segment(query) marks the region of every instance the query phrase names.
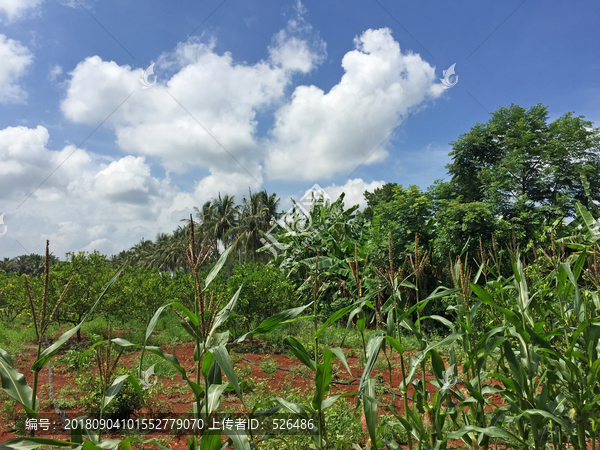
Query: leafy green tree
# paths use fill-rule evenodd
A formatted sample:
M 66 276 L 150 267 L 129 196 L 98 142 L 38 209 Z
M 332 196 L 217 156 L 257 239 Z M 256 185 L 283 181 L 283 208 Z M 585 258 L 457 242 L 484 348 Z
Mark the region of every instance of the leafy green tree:
M 450 261 L 458 256 L 467 244 L 466 250 L 470 256 L 478 255 L 480 242 L 488 242 L 492 235 L 500 233 L 504 236 L 507 232 L 506 227 L 507 223 L 499 220 L 495 217 L 488 206 L 481 202 L 461 203 L 457 201 L 450 201 L 439 210 L 436 216 L 436 227 L 434 244 L 435 254 L 441 261 Z
M 452 144 L 452 161 L 447 167 L 457 195 L 462 202 L 484 202 L 490 207 L 493 213 L 508 221 L 519 221 L 525 224 L 533 218 L 536 226 L 543 220 L 552 221 L 558 218 L 575 216 L 575 202 L 588 203 L 581 175 L 585 175 L 589 181 L 593 200 L 600 201 L 600 129 L 592 129 L 592 123 L 579 116 L 568 113 L 548 124 L 548 108 L 540 104 L 526 109 L 513 104 L 507 108 L 499 108 L 487 124 L 478 124 Z M 533 229 L 525 229 L 525 234 L 530 236 Z
M 426 250 L 430 250 L 430 241 L 432 237 L 432 203 L 431 198 L 414 185 L 405 188 L 399 184 L 392 187 L 392 196 L 384 196 L 373 209 L 373 221 L 379 225 L 381 234 L 379 241 L 379 253 L 386 256 L 388 243 L 387 238 L 389 232 L 392 237 L 392 252 L 397 264 L 402 264 L 407 253 L 414 252 L 415 240 L 415 235 L 418 236 L 419 245 Z
M 88 312 L 112 277 L 113 273 L 106 256 L 96 251 L 92 253 L 83 252 L 73 253 L 67 253 L 67 259 L 65 263 L 59 264 L 51 268 L 51 288 L 60 294 L 73 275 L 76 274 L 69 291 L 62 304 L 58 314 L 58 321 L 78 325 Z M 106 295 L 106 299 L 102 306 L 96 310 L 96 314 L 107 311 L 106 306 L 115 295 L 114 292 Z M 76 338 L 81 339 L 80 329 L 78 329 Z M 50 298 L 58 298 L 59 294 L 54 296 Z
M 378 205 L 383 202 L 387 202 L 392 201 L 395 190 L 399 185 L 396 183 L 388 182 L 380 188 L 376 188 L 373 192 L 365 191 L 364 193 L 364 197 L 367 202 L 367 206 L 363 212 L 364 216 L 369 220 L 373 220 L 373 209 Z
M 173 301 L 174 283 L 170 273 L 162 272 L 157 269 L 130 268 L 123 271 L 117 283 L 113 286 L 111 299 L 107 303 L 107 315 L 115 320 L 121 321 L 131 319 L 137 320 L 141 324 L 147 324 L 156 310 L 165 303 Z

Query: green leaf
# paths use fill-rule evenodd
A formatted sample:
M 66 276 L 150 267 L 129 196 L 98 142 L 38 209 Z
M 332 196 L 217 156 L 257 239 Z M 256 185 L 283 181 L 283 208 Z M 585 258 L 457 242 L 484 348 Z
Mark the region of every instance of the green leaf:
M 238 396 L 243 403 L 242 395 L 236 374 L 233 367 L 230 357 L 229 353 L 224 345 L 218 345 L 220 346 L 212 347 L 209 351 L 212 355 L 227 378 L 228 381 L 232 386 L 235 390 Z
M 216 411 L 220 403 L 221 396 L 223 392 L 227 387 L 228 383 L 218 385 L 214 384 L 209 386 L 205 406 L 206 404 L 205 414 L 206 412 L 207 416 Z
M 229 317 L 232 311 L 236 304 L 241 291 L 243 285 L 241 285 L 236 292 L 230 301 L 216 316 L 212 327 L 209 333 L 209 342 L 210 338 L 215 332 Z
M 4 350 L 0 348 L 0 358 L 4 358 L 7 363 L 11 366 L 14 367 L 14 363 L 10 355 Z
M 219 259 L 213 268 L 205 279 L 203 291 L 207 289 L 210 284 L 218 274 L 229 257 L 229 253 L 233 250 L 233 245 L 231 245 L 222 253 Z
M 333 405 L 341 396 L 342 395 L 332 395 L 322 401 L 321 406 L 321 410 L 324 411 Z
M 194 313 L 185 306 L 182 304 L 178 302 L 173 302 L 171 307 L 177 308 L 183 311 L 184 313 L 190 320 L 195 327 L 198 327 L 199 323 L 199 320 L 195 313 Z
M 290 350 L 301 362 L 314 371 L 316 370 L 315 362 L 314 361 L 304 347 L 298 340 L 291 336 L 284 339 L 284 343 Z
M 519 391 L 519 395 L 523 395 L 523 389 L 527 386 L 525 374 L 524 374 L 520 363 L 517 359 L 515 355 L 509 342 L 505 341 L 503 344 L 504 349 L 505 357 L 510 369 L 512 376 L 515 381 Z
M 323 362 L 318 364 L 317 367 L 315 381 L 315 393 L 312 402 L 312 407 L 317 411 L 321 411 L 321 405 L 325 396 L 329 391 L 332 374 L 332 362 L 335 356 L 335 355 L 330 349 L 324 349 Z
M 137 379 L 132 375 L 122 375 L 117 377 L 109 388 L 105 392 L 102 404 L 102 410 L 104 410 L 109 403 L 117 396 L 125 382 L 128 381 L 133 387 L 135 391 L 144 405 L 145 405 L 145 401 L 142 389 Z
M 523 444 L 526 444 L 522 439 L 511 433 L 503 429 L 493 426 L 485 428 L 478 427 L 473 425 L 467 425 L 456 431 L 448 433 L 447 436 L 448 439 L 460 439 L 466 434 L 470 432 L 475 432 L 482 433 L 490 437 L 498 438 L 502 438 L 517 441 Z
M 204 357 L 203 362 L 202 360 L 201 373 L 202 373 L 204 377 L 208 377 L 210 370 L 212 366 L 215 361 L 214 356 L 210 353 L 207 352 Z M 195 349 L 195 353 L 199 353 L 196 351 Z M 220 384 L 222 383 L 217 383 Z
M 305 410 L 303 406 L 295 403 L 290 402 L 280 397 L 274 398 L 286 409 L 291 412 L 304 419 L 309 420 L 309 417 Z
M 316 338 L 331 325 L 338 320 L 347 314 L 349 314 L 356 306 L 356 304 L 352 304 L 337 311 L 333 313 L 317 331 L 315 334 L 315 338 Z
M 228 435 L 232 442 L 234 446 L 235 450 L 250 450 L 250 445 L 247 436 L 245 432 L 232 429 L 225 428 L 224 432 Z
M 438 381 L 443 380 L 443 373 L 446 369 L 443 361 L 439 353 L 435 350 L 431 350 L 430 353 L 431 356 L 433 373 Z
M 35 449 L 44 446 L 70 447 L 74 444 L 70 442 L 53 439 L 45 438 L 32 438 L 19 438 L 10 440 L 0 444 L 0 450 L 26 450 Z
M 586 233 L 586 238 L 591 244 L 600 239 L 600 229 L 597 225 L 591 213 L 581 204 L 577 202 L 576 209 L 578 214 L 582 219 L 582 224 Z
M 343 349 L 339 348 L 333 348 L 329 350 L 334 353 L 340 360 L 346 369 L 348 373 L 352 376 L 352 374 L 347 362 Z
M 147 351 L 160 357 L 171 364 L 175 369 L 179 371 L 182 377 L 188 384 L 194 393 L 197 398 L 203 398 L 204 392 L 202 388 L 198 384 L 194 382 L 189 379 L 185 370 L 183 366 L 179 362 L 175 356 L 164 352 L 160 347 L 151 346 L 144 347 Z
M 385 337 L 382 333 L 376 333 L 371 335 L 367 344 L 367 361 L 360 381 L 358 393 L 360 397 L 362 394 L 371 375 L 373 369 L 381 347 L 381 343 L 382 343 Z
M 221 446 L 221 434 L 220 430 L 207 430 L 201 437 L 199 450 L 220 450 Z
M 548 411 L 536 409 L 530 409 L 522 412 L 523 414 L 530 415 L 539 415 L 543 417 L 551 420 L 559 424 L 563 429 L 563 431 L 567 431 L 571 429 L 570 425 L 564 418 L 556 416 Z
M 363 405 L 366 422 L 371 442 L 372 448 L 377 448 L 376 441 L 377 443 L 376 430 L 376 416 L 377 404 L 375 388 L 376 380 L 373 378 L 369 378 L 365 385 L 365 393 L 363 396 Z
M 0 355 L 0 377 L 1 385 L 4 391 L 24 408 L 29 416 L 34 416 L 39 407 L 37 397 L 35 401 L 35 405 L 32 405 L 32 401 L 33 391 L 27 384 L 25 377 L 14 368 L 12 364 L 12 360 L 9 356 L 10 363 L 6 360 L 4 356 L 6 353 L 3 349 Z
M 123 266 L 116 271 L 116 272 L 87 314 L 77 326 L 66 332 L 53 344 L 41 353 L 38 359 L 32 365 L 31 370 L 35 372 L 39 372 L 67 341 L 71 337 L 81 328 L 89 316 L 93 313 L 108 290 L 117 279 L 123 270 Z
M 312 302 L 306 305 L 282 311 L 265 320 L 254 330 L 245 334 L 234 341 L 234 343 L 239 343 L 252 336 L 269 332 L 274 330 L 286 323 L 290 323 L 297 319 L 300 320 L 299 315 L 305 310 L 312 305 Z
M 410 362 L 407 376 L 405 380 L 407 384 L 411 382 L 421 362 L 425 360 L 429 351 L 438 347 L 448 345 L 452 343 L 460 337 L 460 333 L 453 333 L 442 340 L 435 343 L 431 344 L 423 350 L 417 352 Z
M 145 335 L 144 343 L 146 343 L 150 337 L 157 323 L 160 316 L 165 309 L 171 305 L 171 303 L 169 303 L 157 309 L 157 310 L 150 321 L 147 327 L 147 329 Z
M 386 341 L 390 343 L 390 345 L 400 354 L 398 355 L 403 355 L 404 351 L 404 349 L 402 345 L 399 341 L 392 337 L 388 335 L 386 336 L 385 337 Z
M 136 346 L 138 345 L 134 344 L 127 340 L 122 338 L 116 338 L 112 339 L 112 342 L 119 346 L 124 347 Z

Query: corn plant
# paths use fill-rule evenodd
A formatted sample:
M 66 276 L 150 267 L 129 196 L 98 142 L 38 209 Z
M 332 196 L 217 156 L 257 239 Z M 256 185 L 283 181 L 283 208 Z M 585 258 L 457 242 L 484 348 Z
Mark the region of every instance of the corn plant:
M 36 308 L 32 290 L 28 288 L 36 334 L 38 341 L 38 350 L 37 357 L 31 367 L 34 377 L 33 389 L 27 385 L 25 377 L 14 368 L 14 362 L 7 352 L 0 348 L 0 379 L 2 387 L 6 393 L 20 404 L 26 412 L 28 418 L 34 419 L 38 418 L 39 402 L 37 396 L 37 382 L 39 373 L 67 341 L 79 331 L 87 319 L 97 308 L 108 290 L 120 275 L 122 269 L 118 269 L 106 287 L 87 314 L 79 324 L 63 334 L 51 345 L 42 352 L 42 340 L 46 335 L 48 327 L 54 318 L 63 298 L 66 294 L 67 288 L 58 300 L 52 312 L 47 317 L 46 313 L 48 294 L 49 273 L 48 266 L 49 244 L 47 241 L 44 284 L 44 295 L 42 301 L 42 308 L 39 314 Z M 10 440 L 0 445 L 0 449 L 32 449 L 40 447 L 53 445 L 60 446 L 73 446 L 73 442 L 69 442 L 44 438 L 35 438 L 32 433 L 31 437 Z M 93 443 L 85 448 L 90 450 L 101 449 L 97 445 Z M 106 448 L 117 448 L 108 446 Z

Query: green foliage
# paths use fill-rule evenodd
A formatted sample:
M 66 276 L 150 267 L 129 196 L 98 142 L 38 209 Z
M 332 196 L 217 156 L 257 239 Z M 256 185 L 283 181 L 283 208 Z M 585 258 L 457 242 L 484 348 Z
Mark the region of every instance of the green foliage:
M 78 324 L 88 312 L 111 278 L 114 272 L 110 267 L 105 256 L 96 251 L 92 253 L 80 252 L 76 254 L 68 252 L 66 262 L 52 267 L 50 273 L 51 282 L 50 291 L 54 293 L 51 297 L 56 301 L 64 288 L 75 273 L 77 274 L 58 312 L 57 318 L 60 322 Z M 110 309 L 111 301 L 116 295 L 112 290 L 101 305 L 88 320 Z
M 477 255 L 480 250 L 480 240 L 489 243 L 492 234 L 506 236 L 506 223 L 498 220 L 486 204 L 481 202 L 461 203 L 454 201 L 445 202 L 437 212 L 436 219 L 435 248 L 436 256 L 441 260 L 458 257 L 464 249 L 470 255 Z
M 455 195 L 462 202 L 485 202 L 495 215 L 500 215 L 508 222 L 514 222 L 518 232 L 524 235 L 522 242 L 527 243 L 544 220 L 551 222 L 558 218 L 575 216 L 575 202 L 588 203 L 588 197 L 580 175 L 585 175 L 590 184 L 588 191 L 596 201 L 600 200 L 600 156 L 598 152 L 600 137 L 598 129 L 592 129 L 592 123 L 568 113 L 548 124 L 548 109 L 539 104 L 527 109 L 514 105 L 507 108 L 499 108 L 487 124 L 478 124 L 452 144 L 452 162 L 447 167 L 452 179 Z
M 78 372 L 88 368 L 92 365 L 92 360 L 89 353 L 87 352 L 75 349 L 71 349 L 66 352 L 64 356 L 56 357 L 57 361 L 64 363 L 67 367 L 69 371 Z
M 260 365 L 260 370 L 265 373 L 271 375 L 275 373 L 278 369 L 277 370 L 278 365 L 276 360 L 273 357 L 267 356 L 260 361 L 259 367 Z
M 378 219 L 382 234 L 383 254 L 387 253 L 387 237 L 390 232 L 392 236 L 392 253 L 395 261 L 401 264 L 406 254 L 414 251 L 415 234 L 419 235 L 419 242 L 425 249 L 429 249 L 428 243 L 432 236 L 433 229 L 430 224 L 432 203 L 430 198 L 415 185 L 411 185 L 407 188 L 400 186 L 394 186 L 392 198 L 380 201 L 373 209 L 374 217 Z
M 236 337 L 248 330 L 254 329 L 263 321 L 277 312 L 299 306 L 298 299 L 293 286 L 279 268 L 269 265 L 247 263 L 235 267 L 232 276 L 226 281 L 226 296 L 230 298 L 238 287 L 243 285 L 235 312 L 236 316 L 230 319 L 229 326 Z
M 86 373 L 78 376 L 76 380 L 82 395 L 80 399 L 80 404 L 84 409 L 85 413 L 90 415 L 93 418 L 100 418 L 101 414 L 103 419 L 128 419 L 143 407 L 143 403 L 135 389 L 128 383 L 124 384 L 117 396 L 111 401 L 102 413 L 102 404 L 104 400 L 105 392 L 99 378 Z M 123 368 L 119 368 L 114 374 L 111 383 L 118 376 L 132 373 Z
M 120 278 L 114 289 L 111 301 L 107 303 L 107 315 L 114 321 L 123 321 L 123 318 L 133 319 L 140 323 L 147 323 L 158 307 L 176 296 L 177 285 L 168 273 L 161 273 L 156 269 L 128 268 Z

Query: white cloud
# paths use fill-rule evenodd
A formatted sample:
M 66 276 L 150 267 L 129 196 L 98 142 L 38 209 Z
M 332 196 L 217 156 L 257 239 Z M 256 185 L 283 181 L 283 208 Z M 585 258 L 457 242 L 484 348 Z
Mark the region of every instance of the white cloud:
M 356 49 L 347 53 L 341 62 L 345 72 L 339 83 L 327 93 L 315 86 L 297 86 L 289 103 L 277 111 L 265 169 L 269 177 L 276 179 L 297 179 L 312 180 L 332 177 L 335 173 L 352 171 L 368 157 L 413 109 L 427 99 L 434 99 L 442 93 L 443 87 L 437 81 L 434 68 L 416 54 L 409 52 L 402 53 L 399 45 L 393 38 L 389 29 L 368 30 L 355 39 Z M 382 147 L 371 155 L 365 165 L 383 161 L 387 155 L 386 148 Z
M 7 17 L 8 21 L 12 21 L 16 19 L 21 18 L 26 11 L 34 8 L 41 4 L 43 0 L 0 0 L 0 12 Z
M 0 70 L 0 103 L 20 103 L 25 102 L 27 95 L 25 91 L 18 85 L 18 80 L 24 73 L 27 67 L 31 64 L 33 57 L 29 50 L 19 42 L 8 38 L 4 35 L 0 34 Z
M 51 239 L 56 254 L 62 255 L 67 251 L 75 251 L 89 248 L 94 243 L 102 243 L 105 252 L 109 247 L 116 253 L 131 244 L 129 229 L 153 223 L 152 227 L 171 231 L 174 227 L 173 219 L 166 216 L 173 208 L 179 192 L 170 182 L 168 178 L 160 180 L 152 176 L 150 168 L 143 157 L 127 156 L 105 165 L 104 159 L 83 150 L 68 145 L 61 150 L 48 150 L 49 131 L 41 125 L 34 129 L 20 126 L 0 130 L 0 160 L 4 161 L 0 167 L 0 202 L 7 212 L 6 221 L 10 229 L 6 236 L 16 239 L 31 251 L 40 252 L 45 239 Z M 190 208 L 196 203 L 193 196 L 188 196 L 185 206 Z M 38 190 L 39 184 L 58 167 L 59 167 Z M 31 197 L 17 210 L 18 205 L 32 193 Z
M 59 164 L 64 163 L 17 213 L 5 217 L 10 234 L 32 251 L 40 252 L 45 238 L 51 239 L 57 254 L 96 247 L 113 254 L 132 245 L 142 237 L 151 238 L 158 232 L 171 232 L 193 209 L 220 194 L 235 195 L 238 203 L 250 188 L 257 192 L 266 178 L 297 180 L 329 178 L 337 171 L 351 171 L 424 99 L 437 97 L 443 89 L 437 84 L 434 69 L 417 55 L 402 51 L 387 29 L 365 31 L 356 41 L 356 48 L 345 55 L 341 63 L 346 73 L 327 94 L 316 86 L 298 85 L 288 100 L 285 95 L 296 77 L 316 69 L 325 54 L 325 46 L 304 19 L 305 11 L 299 2 L 285 30 L 274 35 L 270 48 L 265 49 L 265 59 L 252 64 L 239 62 L 228 52 L 217 54 L 215 39 L 193 40 L 180 46 L 170 60 L 164 54 L 156 60 L 157 84 L 149 89 L 141 89 L 142 68 L 134 68 L 92 56 L 76 65 L 65 80 L 66 92 L 60 108 L 71 122 L 96 125 L 108 118 L 106 124 L 114 130 L 117 144 L 125 154 L 113 160 L 70 146 L 59 149 L 48 149 L 50 138 L 47 128 L 10 127 L 0 131 L 0 201 L 14 208 Z M 380 187 L 384 182 L 353 179 L 340 186 L 333 184 L 325 189 L 333 199 L 346 192 L 346 205 L 358 204 L 364 207 L 363 191 Z M 174 186 L 170 178 L 193 169 L 205 174 L 185 191 Z M 274 112 L 276 122 L 268 134 L 259 135 L 258 118 Z M 167 170 L 164 177 L 153 176 L 153 161 L 158 161 Z M 382 161 L 388 153 L 382 148 L 367 163 Z M 53 66 L 48 78 L 60 77 L 62 67 Z
M 139 80 L 143 71 L 93 56 L 78 64 L 71 73 L 66 96 L 61 105 L 62 110 L 66 117 L 75 122 L 86 123 L 97 123 L 112 115 L 108 122 L 114 127 L 118 145 L 129 154 L 150 155 L 160 158 L 164 167 L 170 172 L 183 173 L 198 165 L 212 172 L 236 172 L 246 176 L 239 162 L 256 178 L 262 177 L 262 160 L 265 156 L 264 146 L 258 144 L 256 114 L 278 106 L 283 101 L 286 87 L 290 85 L 294 74 L 309 72 L 323 60 L 324 44 L 305 27 L 301 30 L 294 24 L 295 31 L 283 31 L 275 36 L 273 45 L 268 49 L 269 58 L 252 64 L 236 62 L 230 53 L 215 53 L 215 39 L 193 39 L 180 46 L 172 57 L 160 56 L 155 67 L 158 83 L 151 88 L 142 90 Z M 118 106 L 134 91 L 136 92 L 115 111 Z M 298 14 L 294 20 L 300 21 Z
M 51 81 L 56 81 L 57 78 L 61 75 L 62 75 L 63 71 L 62 67 L 58 64 L 55 64 L 55 65 L 51 67 L 49 72 L 48 75 L 48 79 Z
M 367 183 L 360 178 L 355 179 L 350 179 L 342 186 L 338 186 L 334 184 L 324 188 L 325 192 L 331 197 L 332 201 L 336 201 L 343 192 L 345 194 L 344 201 L 345 208 L 348 208 L 354 205 L 359 205 L 360 210 L 364 209 L 367 205 L 364 195 L 365 191 L 373 192 L 375 189 L 379 188 L 386 183 L 383 181 L 374 181 L 370 183 Z
M 402 51 L 388 29 L 368 30 L 354 40 L 356 48 L 345 55 L 341 63 L 346 72 L 338 83 L 327 93 L 315 86 L 300 85 L 296 87 L 289 102 L 280 106 L 284 100 L 285 88 L 290 85 L 293 74 L 311 72 L 322 60 L 325 45 L 317 38 L 300 38 L 292 34 L 312 36 L 310 27 L 299 12 L 286 28 L 275 36 L 269 59 L 251 65 L 236 63 L 230 53 L 216 54 L 214 38 L 205 42 L 193 40 L 179 47 L 171 60 L 162 55 L 156 64 L 158 83 L 150 89 L 142 90 L 139 81 L 143 70 L 102 60 L 99 56 L 87 58 L 71 72 L 66 96 L 61 106 L 66 117 L 76 122 L 97 123 L 106 119 L 115 128 L 117 143 L 128 154 L 157 156 L 169 172 L 184 173 L 196 165 L 212 172 L 235 172 L 245 176 L 245 167 L 256 179 L 266 175 L 272 179 L 314 180 L 328 178 L 339 172 L 351 172 L 368 157 L 367 165 L 382 161 L 388 156 L 384 145 L 370 155 L 413 110 L 426 100 L 436 98 L 445 89 L 437 80 L 434 68 L 416 54 Z M 257 114 L 276 108 L 274 126 L 266 139 L 257 137 Z
M 99 192 L 108 200 L 115 203 L 142 204 L 148 204 L 154 198 L 158 196 L 160 189 L 160 183 L 155 179 L 150 176 L 150 168 L 145 162 L 145 157 L 126 156 L 121 159 L 113 162 L 107 167 L 95 175 L 94 188 Z
M 182 173 L 196 165 L 211 170 L 241 170 L 228 151 L 256 176 L 260 175 L 257 157 L 261 155 L 255 137 L 257 123 L 255 119 L 257 111 L 271 106 L 283 96 L 285 87 L 291 82 L 288 70 L 271 62 L 261 61 L 253 65 L 236 64 L 230 54 L 217 55 L 210 44 L 192 42 L 179 47 L 176 57 L 181 67 L 167 81 L 160 81 L 152 88 L 141 91 L 139 80 L 142 71 L 92 57 L 79 64 L 72 73 L 66 97 L 62 104 L 62 110 L 68 118 L 76 122 L 96 123 L 105 119 L 134 91 L 139 88 L 109 119 L 115 129 L 118 143 L 125 151 L 135 154 L 159 156 L 167 170 Z

